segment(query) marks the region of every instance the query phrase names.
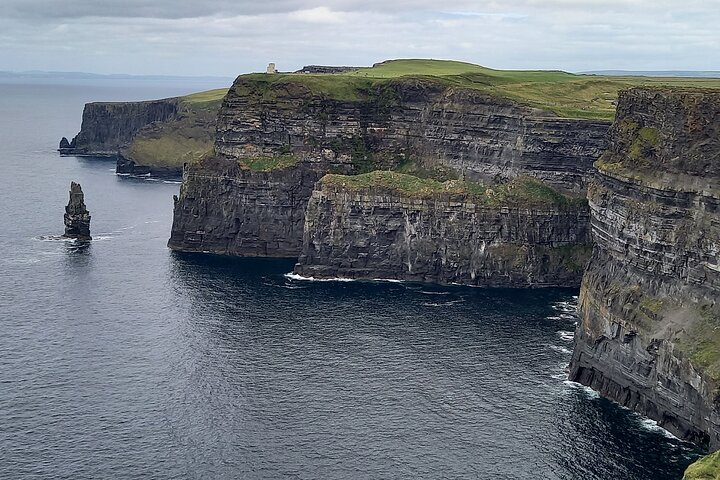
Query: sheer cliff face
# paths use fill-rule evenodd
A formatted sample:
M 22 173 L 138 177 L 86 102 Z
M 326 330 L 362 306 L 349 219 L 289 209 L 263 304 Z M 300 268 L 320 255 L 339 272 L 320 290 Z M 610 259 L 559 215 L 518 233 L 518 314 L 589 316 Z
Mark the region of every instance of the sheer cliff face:
M 449 89 L 428 81 L 402 79 L 349 92 L 317 93 L 308 85 L 295 81 L 272 82 L 271 77 L 250 77 L 240 76 L 230 90 L 219 113 L 215 146 L 215 165 L 222 164 L 221 173 L 199 164 L 186 168 L 183 188 L 175 209 L 175 219 L 170 246 L 176 250 L 209 251 L 239 255 L 296 256 L 301 253 L 303 214 L 312 190 L 312 183 L 327 173 L 357 173 L 378 169 L 392 169 L 409 163 L 428 170 L 440 168 L 467 179 L 511 178 L 522 173 L 538 177 L 564 189 L 581 189 L 594 161 L 604 147 L 608 122 L 557 119 L 544 112 L 478 93 Z M 289 156 L 295 160 L 293 167 L 262 172 L 233 167 L 247 159 Z M 279 191 L 292 192 L 291 196 L 274 196 Z M 292 218 L 292 227 L 283 220 Z
M 173 118 L 177 115 L 179 102 L 174 98 L 161 100 L 140 102 L 99 102 L 86 104 L 83 113 L 81 130 L 72 142 L 73 147 L 59 150 L 64 154 L 116 155 L 118 151 L 128 146 L 136 133 L 144 127 L 154 122 L 161 122 Z
M 341 186 L 328 186 L 322 180 L 308 203 L 305 225 L 303 249 L 294 271 L 302 276 L 321 278 L 378 278 L 428 282 L 510 287 L 577 286 L 590 250 L 587 205 L 516 207 L 486 206 L 460 196 L 423 199 L 373 188 L 361 191 L 351 191 Z
M 681 437 L 717 448 L 720 444 L 720 424 L 718 388 L 720 376 L 720 220 L 720 94 L 697 91 L 673 91 L 634 88 L 620 95 L 617 120 L 612 127 L 610 149 L 597 163 L 599 171 L 588 191 L 594 247 L 591 260 L 583 280 L 580 302 L 582 321 L 576 333 L 576 344 L 571 365 L 571 378 L 594 388 L 601 393 L 652 418 Z
M 239 76 L 220 113 L 216 151 L 220 156 L 237 157 L 271 153 L 290 148 L 308 162 L 320 158 L 351 156 L 364 167 L 389 168 L 408 161 L 418 162 L 426 167 L 446 166 L 468 179 L 513 178 L 520 174 L 532 175 L 560 188 L 571 190 L 581 188 L 592 169 L 592 163 L 605 150 L 608 122 L 600 121 L 560 119 L 547 112 L 519 105 L 507 100 L 467 90 L 447 89 L 431 82 L 415 80 L 395 81 L 363 92 L 351 100 L 333 100 L 313 95 L 308 88 L 300 84 L 287 83 L 273 87 L 271 96 L 252 82 Z

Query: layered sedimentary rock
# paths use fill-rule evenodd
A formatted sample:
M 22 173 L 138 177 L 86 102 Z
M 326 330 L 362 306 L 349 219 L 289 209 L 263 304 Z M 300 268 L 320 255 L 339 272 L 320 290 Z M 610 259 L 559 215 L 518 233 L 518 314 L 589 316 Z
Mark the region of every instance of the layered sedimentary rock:
M 597 163 L 599 172 L 588 190 L 594 250 L 582 283 L 580 302 L 581 318 L 571 365 L 571 379 L 593 387 L 604 395 L 649 416 L 680 437 L 716 448 L 720 446 L 719 384 L 720 376 L 720 203 L 720 93 L 688 90 L 632 89 L 621 94 L 608 152 Z
M 61 140 L 59 153 L 69 155 L 101 155 L 116 156 L 120 150 L 127 147 L 136 133 L 144 127 L 154 122 L 162 122 L 175 117 L 178 113 L 179 103 L 177 97 L 153 101 L 129 102 L 96 102 L 86 104 L 83 111 L 81 130 L 70 142 Z
M 63 155 L 111 156 L 116 158 L 116 172 L 122 174 L 180 175 L 184 163 L 196 162 L 201 158 L 212 154 L 217 114 L 224 91 L 218 90 L 183 97 L 141 102 L 93 103 L 86 104 L 80 133 L 70 141 L 63 137 L 58 150 Z
M 301 248 L 306 204 L 315 183 L 330 166 L 326 164 L 314 165 L 299 164 L 267 171 L 254 171 L 232 159 L 215 158 L 205 160 L 197 164 L 187 165 L 184 171 L 180 196 L 175 198 L 173 226 L 168 246 L 175 250 L 261 257 L 297 257 Z
M 491 201 L 492 197 L 462 193 L 412 194 L 382 187 L 352 188 L 348 177 L 326 176 L 311 196 L 306 213 L 303 248 L 294 272 L 303 276 L 319 278 L 376 278 L 483 286 L 514 287 L 578 286 L 590 250 L 587 204 L 560 197 L 558 202 L 508 201 Z M 401 176 L 377 171 L 374 175 Z M 384 183 L 379 179 L 368 183 Z M 536 182 L 526 179 L 535 187 Z
M 80 184 L 71 181 L 68 204 L 65 208 L 64 220 L 65 228 L 65 237 L 81 240 L 91 240 L 90 229 L 90 223 L 91 217 L 84 202 L 84 195 Z
M 377 84 L 367 81 L 337 92 L 315 84 L 321 77 L 307 76 L 303 81 L 288 77 L 253 75 L 239 77 L 227 95 L 219 112 L 213 161 L 186 167 L 182 191 L 175 208 L 175 220 L 169 245 L 176 250 L 207 251 L 241 255 L 298 256 L 301 250 L 305 207 L 312 191 L 311 183 L 327 173 L 357 173 L 380 169 L 415 168 L 467 179 L 502 180 L 524 174 L 533 176 L 565 190 L 581 190 L 596 158 L 605 146 L 606 121 L 559 119 L 550 113 L 477 92 L 451 88 L 430 80 L 398 79 Z M 234 166 L 247 160 L 286 157 L 294 159 L 291 169 L 275 168 L 259 172 Z M 279 209 L 294 213 L 275 217 Z
M 349 100 L 328 98 L 314 93 L 303 83 L 288 82 L 266 86 L 256 80 L 240 76 L 231 90 L 220 113 L 216 153 L 230 157 L 239 157 L 251 154 L 271 154 L 283 149 L 290 149 L 308 160 L 320 157 L 350 155 L 365 166 L 375 168 L 389 168 L 408 161 L 416 162 L 428 168 L 447 167 L 467 179 L 493 180 L 526 174 L 542 179 L 552 185 L 569 190 L 583 188 L 585 180 L 592 170 L 592 163 L 604 151 L 609 121 L 562 119 L 549 112 L 524 106 L 509 100 L 466 89 L 452 89 L 431 81 L 402 79 L 371 87 Z

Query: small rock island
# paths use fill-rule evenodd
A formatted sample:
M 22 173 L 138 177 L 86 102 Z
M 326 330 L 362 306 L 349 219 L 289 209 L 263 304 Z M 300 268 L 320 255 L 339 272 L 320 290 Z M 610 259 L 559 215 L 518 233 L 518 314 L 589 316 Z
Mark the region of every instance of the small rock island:
M 65 232 L 64 237 L 68 238 L 72 238 L 80 240 L 91 240 L 90 231 L 90 221 L 91 217 L 84 202 L 84 194 L 80 184 L 72 181 L 69 193 L 69 202 L 65 209 L 64 221 L 65 227 Z

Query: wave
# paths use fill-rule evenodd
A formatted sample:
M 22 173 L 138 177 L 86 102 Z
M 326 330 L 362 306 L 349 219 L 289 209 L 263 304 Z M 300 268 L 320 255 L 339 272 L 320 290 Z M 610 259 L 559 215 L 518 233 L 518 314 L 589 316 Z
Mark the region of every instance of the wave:
M 561 340 L 570 342 L 574 340 L 574 332 L 570 331 L 560 331 L 556 332 L 559 336 Z
M 589 398 L 596 399 L 600 399 L 600 394 L 591 388 L 576 382 L 569 380 L 565 380 L 563 383 L 567 386 L 573 389 L 578 390 L 586 394 Z
M 454 300 L 446 302 L 439 303 L 427 302 L 423 302 L 422 304 L 423 306 L 438 307 L 443 307 L 465 302 L 465 300 L 463 299 L 457 299 L 459 300 Z
M 293 272 L 284 274 L 284 277 L 293 280 L 301 281 L 324 282 L 376 282 L 399 283 L 403 283 L 403 280 L 382 278 L 364 279 L 357 279 L 341 277 L 323 278 L 308 277 L 302 276 Z
M 565 347 L 556 345 L 548 345 L 549 348 L 554 351 L 568 355 L 572 353 L 573 352 L 569 349 Z

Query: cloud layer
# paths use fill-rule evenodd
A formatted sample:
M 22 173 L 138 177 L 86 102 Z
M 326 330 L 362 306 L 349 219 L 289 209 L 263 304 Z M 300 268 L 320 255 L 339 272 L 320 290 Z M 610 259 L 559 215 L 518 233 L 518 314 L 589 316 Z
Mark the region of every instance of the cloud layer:
M 674 69 L 720 69 L 720 37 L 714 27 L 720 23 L 720 10 L 715 0 L 509 0 L 433 0 L 338 0 L 334 1 L 290 0 L 244 1 L 220 0 L 68 0 L 4 0 L 0 28 L 0 70 L 53 70 L 110 73 L 200 75 L 232 75 L 262 69 L 271 60 L 284 70 L 296 69 L 305 64 L 367 65 L 389 58 L 453 58 L 499 68 L 543 68 L 575 71 L 602 69 L 669 70 Z

